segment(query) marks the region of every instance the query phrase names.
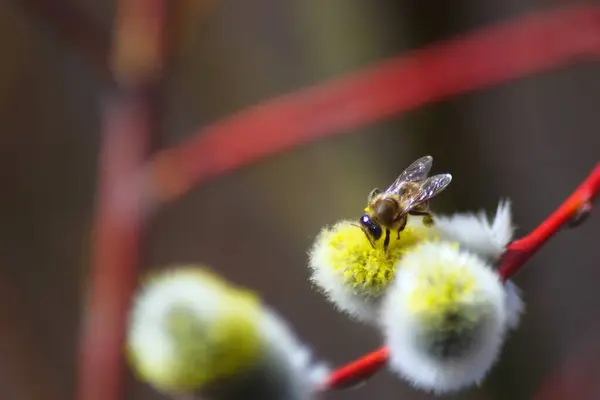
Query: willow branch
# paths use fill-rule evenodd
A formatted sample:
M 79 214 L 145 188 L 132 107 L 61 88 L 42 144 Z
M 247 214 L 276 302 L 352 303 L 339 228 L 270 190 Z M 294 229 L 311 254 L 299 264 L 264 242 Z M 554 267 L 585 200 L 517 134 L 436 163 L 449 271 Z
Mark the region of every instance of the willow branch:
M 527 261 L 553 236 L 564 226 L 575 218 L 577 220 L 583 217 L 582 213 L 586 215 L 590 213 L 592 203 L 600 192 L 600 163 L 598 163 L 589 175 L 563 204 L 557 209 L 535 229 L 527 235 L 509 244 L 499 264 L 498 271 L 503 280 L 507 280 L 524 267 Z M 342 389 L 367 379 L 383 367 L 387 362 L 389 354 L 387 347 L 382 347 L 334 371 L 329 377 L 324 389 L 329 390 Z
M 274 154 L 326 137 L 347 133 L 387 117 L 396 116 L 425 105 L 463 93 L 475 91 L 531 74 L 545 71 L 584 59 L 598 60 L 600 56 L 600 5 L 578 5 L 559 8 L 551 11 L 537 12 L 490 27 L 483 28 L 382 62 L 374 66 L 322 84 L 264 102 L 200 129 L 179 145 L 158 153 L 150 166 L 160 198 L 170 200 L 182 195 L 197 184 Z
M 514 241 L 508 245 L 499 266 L 499 274 L 504 280 L 508 279 L 518 272 L 533 255 L 554 235 L 566 224 L 570 222 L 578 222 L 574 219 L 586 218 L 591 211 L 592 203 L 597 196 L 600 190 L 600 162 L 589 175 L 563 204 L 534 230 L 523 238 Z
M 126 327 L 126 315 L 134 285 L 139 258 L 140 236 L 144 214 L 145 197 L 140 185 L 134 184 L 147 157 L 152 137 L 156 130 L 156 100 L 151 89 L 160 87 L 165 53 L 165 16 L 168 2 L 164 0 L 120 0 L 117 5 L 117 18 L 110 60 L 111 72 L 118 85 L 108 99 L 104 111 L 104 122 L 99 164 L 98 201 L 94 224 L 93 251 L 91 263 L 89 301 L 83 317 L 80 348 L 78 394 L 79 400 L 117 400 L 123 397 L 124 366 L 123 345 Z

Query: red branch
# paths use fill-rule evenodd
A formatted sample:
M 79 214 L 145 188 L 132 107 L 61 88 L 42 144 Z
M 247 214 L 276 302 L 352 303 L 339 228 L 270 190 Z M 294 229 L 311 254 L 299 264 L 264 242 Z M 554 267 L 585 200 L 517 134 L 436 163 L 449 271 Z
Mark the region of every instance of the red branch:
M 527 235 L 509 244 L 502 259 L 499 264 L 498 273 L 505 281 L 518 272 L 533 255 L 555 234 L 566 224 L 580 213 L 582 209 L 589 212 L 591 204 L 600 192 L 600 163 L 598 163 L 590 174 L 564 203 L 535 229 Z M 388 351 L 387 347 L 382 347 L 338 369 L 331 374 L 325 386 L 325 390 L 341 389 L 369 378 L 387 363 Z
M 98 202 L 94 224 L 92 256 L 90 268 L 90 286 L 80 334 L 78 399 L 83 400 L 117 399 L 121 397 L 123 370 L 121 359 L 123 336 L 125 329 L 125 311 L 129 305 L 129 295 L 135 281 L 135 267 L 138 262 L 140 215 L 139 195 L 127 187 L 143 160 L 148 142 L 148 117 L 143 102 L 138 99 L 119 99 L 113 98 L 104 111 L 104 129 L 99 164 Z
M 126 328 L 126 314 L 130 304 L 130 296 L 135 285 L 136 269 L 139 259 L 140 235 L 145 209 L 145 193 L 137 186 L 132 186 L 145 162 L 152 137 L 157 132 L 158 120 L 155 97 L 160 91 L 166 51 L 166 22 L 169 2 L 164 0 L 119 0 L 117 4 L 117 17 L 111 52 L 111 70 L 119 86 L 104 109 L 104 122 L 99 165 L 98 201 L 94 224 L 93 252 L 91 263 L 89 297 L 82 321 L 77 394 L 79 400 L 117 400 L 123 397 L 124 370 L 123 345 Z
M 168 199 L 181 195 L 198 183 L 268 156 L 323 137 L 346 133 L 387 117 L 400 114 L 430 103 L 462 93 L 477 90 L 530 74 L 555 68 L 580 59 L 598 59 L 600 55 L 600 5 L 578 5 L 547 12 L 538 12 L 492 27 L 483 29 L 415 51 L 408 55 L 390 59 L 375 66 L 323 84 L 262 103 L 201 129 L 190 139 L 175 147 L 157 154 L 152 165 L 162 198 Z
M 534 230 L 526 236 L 509 244 L 503 258 L 500 263 L 499 268 L 499 273 L 502 278 L 506 280 L 513 276 L 543 245 L 567 223 L 581 211 L 589 213 L 591 204 L 600 191 L 600 164 L 597 164 L 592 172 L 563 204 Z

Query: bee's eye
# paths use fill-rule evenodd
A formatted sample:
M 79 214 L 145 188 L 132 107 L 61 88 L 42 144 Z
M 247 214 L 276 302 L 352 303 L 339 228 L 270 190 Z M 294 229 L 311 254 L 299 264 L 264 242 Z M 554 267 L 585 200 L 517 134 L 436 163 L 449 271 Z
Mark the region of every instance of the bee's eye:
M 373 222 L 369 228 L 369 230 L 375 240 L 377 240 L 381 237 L 382 233 L 382 230 L 380 226 L 374 223 Z
M 382 235 L 382 230 L 379 224 L 375 223 L 371 219 L 368 215 L 365 215 L 361 218 L 360 223 L 364 226 L 365 226 L 368 231 L 373 238 L 373 239 L 378 240 Z

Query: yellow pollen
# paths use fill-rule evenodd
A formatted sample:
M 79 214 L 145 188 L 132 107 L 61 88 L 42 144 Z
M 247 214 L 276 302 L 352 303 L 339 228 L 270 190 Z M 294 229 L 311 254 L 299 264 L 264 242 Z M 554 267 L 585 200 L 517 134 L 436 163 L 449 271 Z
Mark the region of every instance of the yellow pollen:
M 382 247 L 383 238 L 379 239 L 375 249 L 358 225 L 346 222 L 337 225 L 325 233 L 322 239 L 328 247 L 329 264 L 335 271 L 339 273 L 345 284 L 353 288 L 357 294 L 373 296 L 380 296 L 394 278 L 396 265 L 400 257 L 417 244 L 430 237 L 429 228 L 419 225 L 409 223 L 404 230 L 400 232 L 400 240 L 395 232 L 391 232 L 389 248 L 385 252 Z

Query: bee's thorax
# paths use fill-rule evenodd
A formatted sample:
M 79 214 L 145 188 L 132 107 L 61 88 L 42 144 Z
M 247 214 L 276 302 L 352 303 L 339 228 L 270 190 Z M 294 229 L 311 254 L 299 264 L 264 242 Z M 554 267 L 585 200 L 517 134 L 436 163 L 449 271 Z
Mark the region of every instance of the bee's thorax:
M 375 202 L 374 207 L 374 213 L 378 221 L 382 224 L 386 226 L 391 226 L 396 220 L 400 212 L 400 206 L 396 200 L 392 198 L 383 198 Z

